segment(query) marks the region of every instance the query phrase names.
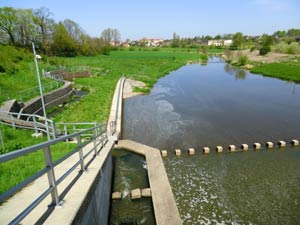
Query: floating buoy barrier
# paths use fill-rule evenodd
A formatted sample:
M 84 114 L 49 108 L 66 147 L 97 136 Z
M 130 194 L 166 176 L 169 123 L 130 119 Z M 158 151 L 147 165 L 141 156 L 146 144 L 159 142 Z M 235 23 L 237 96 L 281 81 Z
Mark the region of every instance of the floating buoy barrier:
M 189 156 L 190 155 L 194 155 L 195 153 L 195 149 L 193 148 L 189 148 L 188 151 Z
M 254 149 L 257 150 L 261 149 L 261 144 L 259 143 L 254 143 L 253 146 Z
M 236 151 L 236 146 L 234 145 L 229 145 L 228 148 L 229 151 L 232 152 Z
M 222 153 L 223 151 L 223 147 L 221 146 L 216 146 L 216 152 L 218 153 Z
M 117 200 L 121 199 L 122 195 L 121 192 L 113 192 L 112 194 L 112 198 L 113 200 Z
M 165 150 L 161 150 L 161 153 L 162 157 L 167 157 L 167 151 Z
M 266 148 L 269 149 L 273 148 L 274 146 L 273 142 L 266 142 Z
M 181 150 L 179 149 L 175 149 L 175 154 L 176 156 L 180 156 L 181 154 Z
M 292 146 L 299 146 L 299 141 L 295 139 L 291 141 Z
M 286 147 L 286 142 L 284 141 L 279 141 L 278 144 L 279 147 L 282 148 Z
M 203 150 L 204 155 L 205 154 L 209 154 L 210 152 L 210 148 L 208 147 L 204 147 Z
M 249 148 L 250 147 L 246 144 L 242 144 L 241 147 L 242 150 L 247 151 Z
M 140 199 L 142 195 L 141 194 L 141 190 L 138 188 L 136 189 L 131 190 L 131 199 Z

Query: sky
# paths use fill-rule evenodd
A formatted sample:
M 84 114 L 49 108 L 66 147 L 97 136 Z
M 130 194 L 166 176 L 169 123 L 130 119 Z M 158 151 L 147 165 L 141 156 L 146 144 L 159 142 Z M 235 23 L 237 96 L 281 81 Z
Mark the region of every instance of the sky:
M 246 35 L 259 35 L 265 33 L 271 34 L 278 30 L 287 30 L 291 28 L 296 28 L 300 29 L 300 0 L 211 0 L 207 1 L 199 0 L 113 0 L 9 0 L 0 0 L 0 7 L 9 6 L 15 8 L 27 8 L 36 9 L 42 7 L 47 7 L 53 14 L 52 16 L 56 22 L 66 19 L 70 19 L 78 23 L 86 33 L 94 37 L 99 37 L 104 29 L 109 28 L 115 28 L 119 30 L 122 40 L 128 39 L 133 40 L 144 38 L 154 38 L 171 39 L 174 32 L 181 37 L 192 37 L 206 35 L 212 36 L 240 32 Z

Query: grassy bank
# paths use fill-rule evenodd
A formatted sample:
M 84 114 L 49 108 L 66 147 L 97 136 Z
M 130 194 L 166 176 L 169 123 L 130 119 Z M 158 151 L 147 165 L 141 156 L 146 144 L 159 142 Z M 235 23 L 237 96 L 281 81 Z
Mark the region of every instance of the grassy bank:
M 35 66 L 32 53 L 26 50 L 22 49 L 18 49 L 12 46 L 8 46 L 0 45 L 0 104 L 9 99 L 15 99 L 19 100 L 26 101 L 38 95 L 39 95 L 38 83 Z M 47 65 L 46 59 L 42 59 L 39 63 L 41 77 L 44 88 L 45 86 L 44 92 L 50 91 L 56 88 L 55 82 L 51 79 L 45 78 L 42 76 L 41 69 L 46 67 Z M 60 87 L 63 84 L 59 84 Z
M 253 73 L 261 74 L 266 76 L 278 78 L 285 80 L 291 81 L 300 82 L 300 63 L 296 64 L 297 63 L 270 63 L 268 64 L 263 64 L 259 66 L 252 68 L 251 71 Z
M 4 192 L 10 188 L 16 185 L 40 170 L 45 167 L 44 157 L 43 155 L 43 151 L 37 151 L 39 152 L 34 152 L 18 158 L 7 162 L 0 164 L 0 194 Z M 52 156 L 54 161 L 60 158 L 75 147 L 75 144 L 65 143 L 59 143 L 51 148 Z
M 71 122 L 94 121 L 106 121 L 108 117 L 112 98 L 115 86 L 119 78 L 123 75 L 127 78 L 129 78 L 145 82 L 147 86 L 146 88 L 139 91 L 149 92 L 158 79 L 172 71 L 177 69 L 186 64 L 187 60 L 197 60 L 201 58 L 200 53 L 170 51 L 163 49 L 156 51 L 113 51 L 107 56 L 102 55 L 95 57 L 58 58 L 51 58 L 52 63 L 69 67 L 76 66 L 85 65 L 90 67 L 92 72 L 96 76 L 85 78 L 78 78 L 74 81 L 76 87 L 84 87 L 90 89 L 90 94 L 86 96 L 80 101 L 70 105 L 54 119 L 57 121 Z

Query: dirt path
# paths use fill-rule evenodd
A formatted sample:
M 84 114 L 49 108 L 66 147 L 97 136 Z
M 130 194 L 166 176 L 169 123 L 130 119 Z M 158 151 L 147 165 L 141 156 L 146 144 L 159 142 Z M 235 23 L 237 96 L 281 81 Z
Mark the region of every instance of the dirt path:
M 126 79 L 124 85 L 123 93 L 123 97 L 124 99 L 127 98 L 143 94 L 144 93 L 138 92 L 134 92 L 134 87 L 141 87 L 141 88 L 146 86 L 144 82 L 128 79 Z

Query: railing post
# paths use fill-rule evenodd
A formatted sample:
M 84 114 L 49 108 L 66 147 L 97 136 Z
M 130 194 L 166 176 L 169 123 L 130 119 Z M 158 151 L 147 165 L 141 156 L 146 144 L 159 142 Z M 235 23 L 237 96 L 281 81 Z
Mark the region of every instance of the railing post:
M 35 133 L 38 133 L 36 122 L 36 119 L 34 115 L 33 117 L 33 121 L 34 125 Z
M 86 170 L 85 169 L 84 163 L 83 150 L 81 146 L 81 138 L 79 134 L 77 137 L 76 135 L 77 142 L 79 149 L 79 157 L 81 168 L 82 171 Z
M 97 154 L 97 138 L 96 127 L 93 131 L 94 145 L 94 151 L 96 157 Z
M 56 126 L 54 121 L 53 120 L 49 120 L 53 123 L 51 123 L 52 125 L 53 139 L 57 138 L 56 137 Z
M 67 133 L 67 126 L 68 125 L 64 124 L 64 134 L 66 137 Z M 69 142 L 69 139 L 66 139 L 66 142 Z
M 44 156 L 46 167 L 49 168 L 49 171 L 47 172 L 48 180 L 50 188 L 53 188 L 52 192 L 51 190 L 52 204 L 58 205 L 59 203 L 59 198 L 57 190 L 55 175 L 54 170 L 51 153 L 50 150 L 50 146 L 46 146 L 48 147 L 45 147 L 43 151 L 44 151 Z

